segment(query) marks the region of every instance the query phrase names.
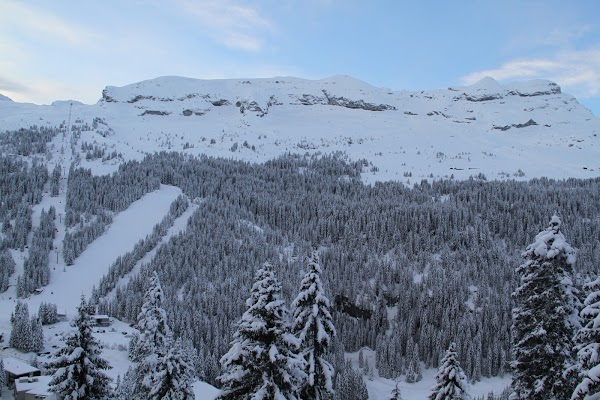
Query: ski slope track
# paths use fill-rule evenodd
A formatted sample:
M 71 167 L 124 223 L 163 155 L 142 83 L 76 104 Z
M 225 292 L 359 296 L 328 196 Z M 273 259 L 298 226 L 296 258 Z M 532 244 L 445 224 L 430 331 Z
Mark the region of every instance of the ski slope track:
M 41 302 L 48 302 L 57 304 L 60 310 L 64 310 L 69 318 L 75 315 L 81 299 L 81 295 L 90 296 L 93 286 L 98 284 L 116 258 L 131 250 L 138 241 L 151 233 L 153 228 L 167 214 L 172 201 L 182 192 L 179 188 L 162 184 L 159 190 L 149 193 L 140 199 L 131 204 L 129 208 L 115 216 L 114 220 L 105 233 L 87 247 L 85 251 L 77 258 L 72 266 L 65 266 L 62 259 L 56 264 L 56 259 L 50 259 L 51 269 L 51 280 L 42 293 L 26 299 L 31 313 L 36 313 Z M 14 310 L 16 302 L 15 287 L 11 288 L 0 296 L 0 321 L 5 323 L 10 320 L 10 315 Z
M 489 179 L 529 179 L 543 176 L 560 179 L 571 177 L 586 178 L 600 176 L 600 120 L 572 96 L 563 93 L 556 83 L 540 80 L 502 85 L 489 77 L 471 86 L 414 92 L 377 88 L 348 76 L 336 76 L 321 80 L 309 80 L 287 77 L 260 79 L 202 80 L 178 77 L 162 77 L 122 87 L 107 86 L 96 105 L 86 105 L 73 101 L 58 101 L 48 106 L 0 101 L 0 131 L 36 125 L 56 126 L 66 120 L 71 107 L 73 120 L 91 124 L 95 117 L 99 122 L 94 129 L 83 133 L 80 140 L 98 144 L 122 154 L 124 159 L 141 159 L 145 154 L 157 151 L 179 151 L 261 162 L 285 153 L 331 153 L 342 150 L 352 159 L 365 159 L 372 164 L 364 169 L 364 181 L 395 180 L 410 183 L 423 179 L 452 177 L 462 180 L 481 173 Z M 116 164 L 87 163 L 99 174 L 116 170 Z

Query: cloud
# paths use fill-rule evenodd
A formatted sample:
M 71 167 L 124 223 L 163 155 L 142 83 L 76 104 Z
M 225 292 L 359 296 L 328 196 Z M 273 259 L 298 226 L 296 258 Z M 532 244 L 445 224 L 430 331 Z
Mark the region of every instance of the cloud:
M 29 79 L 23 82 L 14 80 L 6 79 L 0 76 L 0 93 L 9 97 L 16 102 L 29 102 L 37 104 L 49 104 L 56 100 L 63 99 L 72 99 L 81 101 L 85 103 L 94 104 L 100 97 L 101 89 L 98 85 L 75 83 L 69 83 L 47 79 Z
M 0 76 L 0 93 L 27 93 L 30 89 L 26 86 L 16 81 Z
M 256 9 L 242 5 L 231 0 L 204 0 L 202 1 L 185 1 L 181 3 L 184 11 L 196 17 L 202 25 L 215 40 L 229 47 L 249 51 L 258 51 L 262 49 L 264 45 L 264 36 L 269 33 L 275 30 L 273 23 L 264 17 L 260 15 Z
M 66 21 L 50 12 L 33 7 L 24 2 L 17 2 L 10 0 L 4 0 L 0 2 L 0 25 L 6 34 L 10 34 L 14 31 L 27 35 L 37 40 L 59 40 L 72 45 L 81 45 L 92 43 L 95 35 L 86 29 Z
M 580 26 L 567 28 L 555 28 L 549 32 L 540 39 L 541 44 L 556 46 L 571 45 L 574 41 L 583 37 L 594 30 L 593 25 L 585 24 Z
M 462 82 L 466 84 L 472 84 L 486 76 L 490 76 L 498 80 L 548 79 L 557 83 L 567 92 L 585 98 L 600 95 L 600 48 L 592 48 L 587 50 L 575 51 L 562 51 L 545 58 L 520 59 L 512 60 L 503 64 L 497 68 L 473 72 L 461 78 Z

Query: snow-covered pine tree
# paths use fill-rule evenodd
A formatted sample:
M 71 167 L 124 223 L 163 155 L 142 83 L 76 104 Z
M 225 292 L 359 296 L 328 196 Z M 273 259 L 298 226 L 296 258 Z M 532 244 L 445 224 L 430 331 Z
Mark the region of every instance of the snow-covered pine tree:
M 62 400 L 75 400 L 82 399 L 99 400 L 105 398 L 110 392 L 109 382 L 110 378 L 102 371 L 110 368 L 108 362 L 100 357 L 102 347 L 92 334 L 92 330 L 89 324 L 90 316 L 90 311 L 82 295 L 77 317 L 72 321 L 72 325 L 77 329 L 65 339 L 65 347 L 57 351 L 54 356 L 55 360 L 46 365 L 54 373 L 49 385 L 51 391 L 55 392 Z
M 402 400 L 401 392 L 398 386 L 398 382 L 396 382 L 395 386 L 391 393 L 391 396 L 389 400 Z
M 364 370 L 365 366 L 364 355 L 362 347 L 359 351 L 358 356 L 358 367 L 360 371 Z
M 31 338 L 29 346 L 29 351 L 39 352 L 43 349 L 44 345 L 44 341 L 43 330 L 41 320 L 37 315 L 33 315 L 30 321 L 31 331 Z
M 264 399 L 287 400 L 298 400 L 299 383 L 307 378 L 303 371 L 304 361 L 298 351 L 300 341 L 290 333 L 290 328 L 286 320 L 288 311 L 281 297 L 281 285 L 275 277 L 271 265 L 267 263 L 256 274 L 250 297 L 246 300 L 247 309 L 238 323 L 230 349 L 220 360 L 224 372 L 218 379 L 223 383 L 223 392 L 219 398 L 221 400 L 243 400 L 247 399 L 260 400 Z
M 345 367 L 336 374 L 335 383 L 335 391 L 334 400 L 368 400 L 369 397 L 367 389 L 363 379 L 360 373 L 354 370 L 350 362 L 346 362 Z
M 442 359 L 436 375 L 436 384 L 432 389 L 432 391 L 428 398 L 430 400 L 470 400 L 469 387 L 468 380 L 458 361 L 458 357 L 455 343 L 451 343 L 445 355 Z
M 118 400 L 129 400 L 134 398 L 134 392 L 136 380 L 136 373 L 134 368 L 130 366 L 126 372 L 116 386 L 113 397 Z
M 0 357 L 0 398 L 2 389 L 6 384 L 6 375 L 4 367 L 4 363 L 3 358 Z
M 156 400 L 160 399 L 175 400 L 194 400 L 194 395 L 191 386 L 195 373 L 191 360 L 187 357 L 183 350 L 181 340 L 175 341 L 167 320 L 166 311 L 161 307 L 164 296 L 157 273 L 153 272 L 150 277 L 149 286 L 145 294 L 145 300 L 138 318 L 139 336 L 135 336 L 130 343 L 130 357 L 139 362 L 134 371 L 125 378 L 134 380 L 132 398 L 143 400 Z
M 580 326 L 578 311 L 580 303 L 576 295 L 578 291 L 573 287 L 572 276 L 575 259 L 575 251 L 566 240 L 561 230 L 561 219 L 554 214 L 548 228 L 540 232 L 522 255 L 526 261 L 515 270 L 520 283 L 512 295 L 514 301 L 512 329 L 512 348 L 515 360 L 512 362 L 514 398 L 525 400 L 561 400 L 570 398 L 576 383 L 563 374 L 574 362 L 572 352 L 574 335 Z
M 292 331 L 301 341 L 302 355 L 307 363 L 304 370 L 307 376 L 301 391 L 301 398 L 319 400 L 333 394 L 333 380 L 334 368 L 324 357 L 330 351 L 336 332 L 330 311 L 330 303 L 324 292 L 320 276 L 322 272 L 317 251 L 313 251 L 308 263 L 308 269 L 301 283 L 300 292 L 292 303 L 293 313 Z
M 151 373 L 145 376 L 143 382 L 148 389 L 148 391 L 144 398 L 148 400 L 194 400 L 195 396 L 192 387 L 192 381 L 194 377 L 194 370 L 190 360 L 184 354 L 181 340 L 173 341 L 172 337 L 168 337 L 165 346 L 156 354 L 151 355 L 141 363 L 150 362 L 152 365 Z
M 141 333 L 130 343 L 129 354 L 133 361 L 140 361 L 146 356 L 156 352 L 156 349 L 164 347 L 168 337 L 172 334 L 168 325 L 166 312 L 162 306 L 164 295 L 157 272 L 154 270 L 150 276 L 148 289 L 145 294 L 144 298 L 144 302 L 138 317 L 137 327 Z
M 409 354 L 409 358 L 406 377 L 406 382 L 411 383 L 417 382 L 422 380 L 422 374 L 421 365 L 420 361 L 419 354 L 418 344 L 414 344 L 412 348 L 412 354 Z
M 583 321 L 583 325 L 574 338 L 576 344 L 577 356 L 577 361 L 576 368 L 579 372 L 578 383 L 571 397 L 571 400 L 579 400 L 597 398 L 592 395 L 600 396 L 600 276 L 596 280 L 585 285 L 584 288 L 588 294 L 580 314 Z
M 39 308 L 38 315 L 40 318 L 42 325 L 54 324 L 54 323 L 58 322 L 58 314 L 57 305 L 52 303 L 48 303 L 42 302 Z
M 11 316 L 12 329 L 9 341 L 9 345 L 14 348 L 26 352 L 30 351 L 31 341 L 31 327 L 28 306 L 27 304 L 17 300 L 14 313 Z

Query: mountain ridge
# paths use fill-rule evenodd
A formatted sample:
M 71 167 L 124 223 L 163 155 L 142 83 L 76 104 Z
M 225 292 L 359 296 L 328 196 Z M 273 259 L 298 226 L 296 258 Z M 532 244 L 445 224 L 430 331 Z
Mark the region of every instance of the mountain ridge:
M 502 85 L 489 76 L 472 85 L 420 91 L 397 91 L 376 87 L 349 76 L 338 75 L 318 80 L 289 77 L 208 80 L 171 76 L 160 77 L 119 87 L 107 86 L 97 104 L 85 105 L 74 101 L 56 102 L 49 106 L 4 102 L 0 108 L 0 130 L 18 129 L 41 124 L 53 126 L 69 122 L 94 127 L 84 133 L 83 140 L 123 154 L 123 159 L 140 159 L 146 154 L 165 150 L 263 162 L 286 153 L 327 153 L 343 151 L 352 159 L 366 159 L 368 164 L 363 175 L 366 181 L 399 180 L 411 185 L 414 180 L 451 178 L 464 179 L 477 175 L 492 179 L 527 179 L 544 176 L 555 178 L 594 177 L 599 174 L 600 120 L 554 82 L 538 80 Z M 547 158 L 562 161 L 551 169 L 547 169 Z M 94 170 L 110 173 L 113 163 Z

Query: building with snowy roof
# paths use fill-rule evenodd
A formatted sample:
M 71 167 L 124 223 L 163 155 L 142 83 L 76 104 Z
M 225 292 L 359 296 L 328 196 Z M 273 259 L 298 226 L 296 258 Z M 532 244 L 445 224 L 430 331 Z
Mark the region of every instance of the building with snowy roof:
M 52 376 L 35 376 L 33 377 L 23 377 L 16 380 L 14 387 L 14 396 L 15 400 L 34 400 L 39 399 L 54 400 L 58 397 L 48 389 Z
M 6 380 L 9 386 L 18 379 L 22 377 L 33 377 L 41 375 L 41 371 L 37 368 L 36 368 L 21 360 L 14 358 L 10 357 L 6 357 L 4 360 L 4 368 L 6 375 Z

